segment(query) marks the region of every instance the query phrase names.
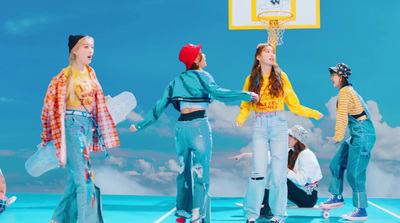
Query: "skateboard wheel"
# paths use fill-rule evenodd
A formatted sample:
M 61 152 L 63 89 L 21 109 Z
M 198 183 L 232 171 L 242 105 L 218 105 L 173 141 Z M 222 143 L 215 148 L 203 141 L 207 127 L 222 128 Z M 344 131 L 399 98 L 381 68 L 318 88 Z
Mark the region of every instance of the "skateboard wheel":
M 327 217 L 328 219 L 330 215 L 329 212 L 324 211 L 323 213 L 323 217 L 327 219 Z

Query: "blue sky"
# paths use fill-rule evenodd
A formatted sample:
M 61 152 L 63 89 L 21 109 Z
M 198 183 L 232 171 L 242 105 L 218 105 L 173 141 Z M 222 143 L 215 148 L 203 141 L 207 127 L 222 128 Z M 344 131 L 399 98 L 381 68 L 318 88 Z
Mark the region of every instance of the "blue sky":
M 110 151 L 112 160 L 104 160 L 102 153 L 92 155 L 96 181 L 106 193 L 133 194 L 153 194 L 174 195 L 177 167 L 173 136 L 175 122 L 179 114 L 170 107 L 158 122 L 141 133 L 130 133 L 127 129 L 148 111 L 161 96 L 167 83 L 186 69 L 178 59 L 179 49 L 187 43 L 202 44 L 202 50 L 207 56 L 208 66 L 204 69 L 211 73 L 220 86 L 230 89 L 241 89 L 246 77 L 250 72 L 257 43 L 264 42 L 267 35 L 265 30 L 228 30 L 228 1 L 141 0 L 129 1 L 72 1 L 64 2 L 23 0 L 0 3 L 0 124 L 0 164 L 8 184 L 8 192 L 62 192 L 66 182 L 66 170 L 58 169 L 37 178 L 29 177 L 24 168 L 24 163 L 33 153 L 40 140 L 41 126 L 40 116 L 44 95 L 51 78 L 68 65 L 67 39 L 69 34 L 85 34 L 95 37 L 95 54 L 91 65 L 95 70 L 106 95 L 114 96 L 123 91 L 130 91 L 137 97 L 138 105 L 127 121 L 117 125 L 122 147 Z M 377 129 L 378 138 L 369 171 L 369 190 L 373 196 L 384 197 L 400 196 L 398 182 L 400 170 L 399 160 L 400 122 L 398 115 L 399 106 L 394 99 L 399 92 L 398 53 L 400 49 L 397 13 L 400 9 L 400 2 L 394 1 L 382 4 L 369 0 L 359 4 L 355 1 L 321 1 L 321 29 L 287 30 L 284 36 L 284 45 L 277 47 L 277 62 L 288 75 L 296 93 L 303 105 L 316 109 L 327 116 L 321 121 L 309 120 L 287 113 L 289 127 L 300 123 L 312 133 L 308 145 L 315 151 L 323 169 L 324 177 L 321 183 L 321 189 L 326 195 L 326 185 L 330 178 L 327 166 L 338 146 L 326 144 L 325 136 L 333 136 L 335 111 L 334 106 L 338 90 L 332 87 L 327 68 L 341 62 L 348 64 L 353 71 L 350 81 L 368 103 Z M 227 104 L 215 101 L 208 110 L 214 133 L 211 192 L 215 196 L 244 196 L 251 165 L 250 159 L 237 163 L 226 158 L 248 150 L 251 133 L 249 120 L 243 129 L 234 128 L 234 120 L 238 113 L 239 102 Z M 383 182 L 399 190 L 377 190 L 374 182 Z M 228 190 L 221 186 L 227 183 L 238 185 Z

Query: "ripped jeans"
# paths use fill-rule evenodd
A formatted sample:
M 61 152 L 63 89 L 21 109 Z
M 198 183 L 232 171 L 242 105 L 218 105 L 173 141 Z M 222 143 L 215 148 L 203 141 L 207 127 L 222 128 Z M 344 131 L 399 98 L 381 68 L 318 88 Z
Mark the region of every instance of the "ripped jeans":
M 259 217 L 260 209 L 263 199 L 266 186 L 269 190 L 269 204 L 273 214 L 282 218 L 286 217 L 287 193 L 287 165 L 288 129 L 286 119 L 283 112 L 260 113 L 255 117 L 252 139 L 252 147 L 253 167 L 246 194 L 243 208 L 246 219 L 253 218 L 257 219 Z M 268 152 L 270 150 L 270 156 Z M 268 161 L 270 159 L 270 165 Z
M 176 149 L 179 161 L 180 169 L 176 180 L 177 182 L 177 188 L 176 211 L 175 216 L 187 219 L 189 218 L 193 221 L 204 219 L 205 223 L 211 222 L 209 187 L 210 177 L 210 164 L 212 145 L 212 135 L 210 126 L 207 118 L 199 118 L 189 121 L 179 121 L 176 126 L 175 137 Z
M 92 124 L 90 118 L 77 115 L 66 115 L 65 121 L 65 125 L 67 149 L 67 166 L 69 170 L 69 179 L 61 199 L 54 212 L 52 220 L 58 223 L 104 223 L 102 211 L 100 196 L 100 190 L 94 185 L 89 156 L 89 150 L 93 133 L 92 130 Z

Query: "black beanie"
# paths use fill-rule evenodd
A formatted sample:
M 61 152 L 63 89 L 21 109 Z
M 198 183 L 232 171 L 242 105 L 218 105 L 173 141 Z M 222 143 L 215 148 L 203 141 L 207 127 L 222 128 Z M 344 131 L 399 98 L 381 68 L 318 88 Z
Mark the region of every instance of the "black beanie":
M 81 38 L 85 37 L 85 35 L 70 35 L 69 38 L 68 45 L 69 49 L 69 53 L 70 53 L 72 49 Z

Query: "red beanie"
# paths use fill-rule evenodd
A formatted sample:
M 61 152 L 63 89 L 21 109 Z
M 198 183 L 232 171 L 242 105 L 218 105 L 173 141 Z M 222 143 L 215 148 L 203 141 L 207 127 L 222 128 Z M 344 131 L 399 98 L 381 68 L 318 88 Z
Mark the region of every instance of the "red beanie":
M 188 70 L 191 68 L 199 53 L 201 48 L 201 45 L 186 44 L 181 50 L 179 54 L 179 60 L 185 64 L 186 66 L 186 70 Z

